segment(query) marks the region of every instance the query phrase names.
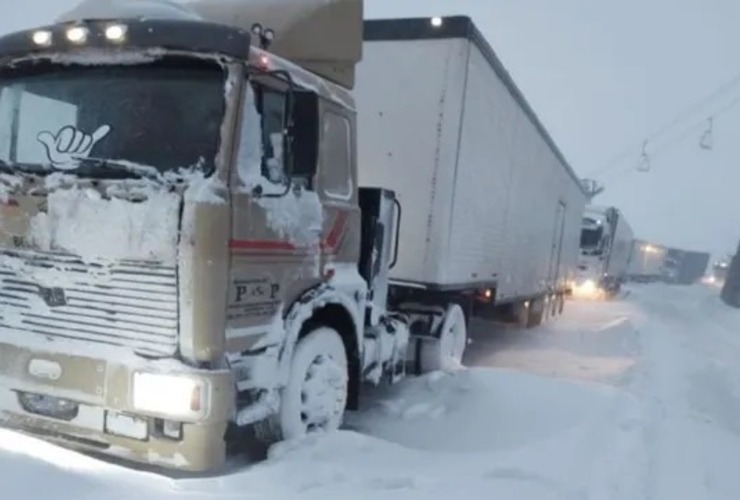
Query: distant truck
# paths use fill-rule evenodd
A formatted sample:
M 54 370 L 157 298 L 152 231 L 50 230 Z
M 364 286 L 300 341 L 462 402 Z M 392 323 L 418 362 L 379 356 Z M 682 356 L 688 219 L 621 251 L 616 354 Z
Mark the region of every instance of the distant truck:
M 727 277 L 729 273 L 731 263 L 734 257 L 731 255 L 726 257 L 715 262 L 712 267 L 709 277 L 710 283 L 719 286 L 723 286 Z
M 634 237 L 631 227 L 622 213 L 616 207 L 587 206 L 582 221 L 580 243 L 580 256 L 578 262 L 578 270 L 574 290 L 575 295 L 585 297 L 600 295 L 612 296 L 618 293 L 621 289 L 622 284 L 626 281 Z
M 663 280 L 668 283 L 682 285 L 691 285 L 697 283 L 706 273 L 710 258 L 710 253 L 669 248 L 665 257 L 663 271 Z
M 644 240 L 634 240 L 629 266 L 628 273 L 630 281 L 642 283 L 651 283 L 663 280 L 665 270 L 664 265 L 668 251 L 666 247 Z
M 217 469 L 250 427 L 266 444 L 339 428 L 346 409 L 356 409 L 365 384 L 396 383 L 406 375 L 459 366 L 466 346 L 468 313 L 476 300 L 520 304 L 532 322 L 559 310 L 572 269 L 584 196 L 571 170 L 468 18 L 438 18 L 367 25 L 367 59 L 358 70 L 358 103 L 355 99 L 355 70 L 363 49 L 361 0 L 223 0 L 108 2 L 86 0 L 56 23 L 0 37 L 0 419 L 1 425 L 70 445 L 153 464 L 194 471 Z
M 533 327 L 562 310 L 569 282 L 575 277 L 580 221 L 587 201 L 581 183 L 483 36 L 467 16 L 432 19 L 390 19 L 365 21 L 363 60 L 358 67 L 356 92 L 359 127 L 360 184 L 371 186 L 393 186 L 403 209 L 398 260 L 390 275 L 393 290 L 419 294 L 472 294 L 475 298 L 474 312 L 486 315 L 492 313 Z

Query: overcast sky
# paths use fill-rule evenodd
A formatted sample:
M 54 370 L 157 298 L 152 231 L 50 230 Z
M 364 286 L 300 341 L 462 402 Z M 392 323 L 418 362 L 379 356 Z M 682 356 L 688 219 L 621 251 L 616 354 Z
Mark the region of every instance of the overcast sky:
M 624 0 L 617 2 L 586 0 L 366 0 L 366 17 L 428 16 L 454 14 L 470 15 L 484 33 L 547 128 L 577 172 L 583 176 L 604 170 L 615 157 L 629 151 L 629 159 L 601 175 L 608 189 L 595 200 L 600 204 L 614 204 L 624 211 L 638 236 L 669 245 L 705 249 L 718 253 L 733 251 L 740 236 L 740 139 L 740 104 L 714 119 L 714 151 L 702 151 L 698 145 L 708 114 L 740 95 L 740 84 L 736 84 L 712 105 L 681 125 L 698 124 L 686 134 L 681 126 L 651 156 L 651 172 L 637 173 L 641 141 L 740 73 L 740 2 L 736 0 Z M 73 0 L 25 0 L 21 2 L 0 1 L 0 32 L 26 27 L 37 21 L 44 22 L 77 3 Z

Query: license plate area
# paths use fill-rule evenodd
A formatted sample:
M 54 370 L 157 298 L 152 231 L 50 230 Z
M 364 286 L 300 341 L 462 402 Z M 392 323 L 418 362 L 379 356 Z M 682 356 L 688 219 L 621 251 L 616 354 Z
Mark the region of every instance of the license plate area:
M 143 441 L 147 440 L 149 436 L 149 420 L 141 417 L 109 410 L 105 411 L 105 433 L 113 435 Z

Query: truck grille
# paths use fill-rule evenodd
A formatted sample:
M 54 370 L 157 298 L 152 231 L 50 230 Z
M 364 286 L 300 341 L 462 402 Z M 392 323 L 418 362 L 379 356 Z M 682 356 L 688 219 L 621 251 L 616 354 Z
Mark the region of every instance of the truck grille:
M 178 320 L 177 267 L 140 261 L 122 261 L 90 264 L 70 256 L 32 251 L 7 251 L 0 251 L 0 339 L 3 330 L 40 334 L 52 338 L 73 339 L 130 348 L 138 352 L 164 356 L 174 354 L 177 346 Z

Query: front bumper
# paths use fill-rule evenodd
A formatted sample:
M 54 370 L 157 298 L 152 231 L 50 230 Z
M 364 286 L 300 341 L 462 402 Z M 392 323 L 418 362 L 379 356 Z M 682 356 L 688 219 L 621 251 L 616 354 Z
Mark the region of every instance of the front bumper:
M 599 298 L 603 292 L 602 280 L 597 277 L 587 274 L 579 274 L 572 284 L 572 296 L 579 298 Z
M 0 425 L 79 449 L 94 451 L 143 463 L 196 472 L 212 470 L 224 464 L 226 453 L 225 435 L 227 426 L 233 415 L 234 393 L 232 376 L 228 370 L 206 371 L 193 369 L 176 361 L 156 362 L 113 351 L 93 357 L 67 352 L 55 352 L 56 342 L 48 342 L 48 348 L 27 348 L 0 342 Z M 133 374 L 140 371 L 200 378 L 207 384 L 208 390 L 203 405 L 205 410 L 196 418 L 167 418 L 162 415 L 146 414 L 133 408 Z M 64 408 L 73 407 L 75 412 L 49 412 L 49 404 L 30 407 L 20 394 L 30 394 L 64 401 Z M 87 345 L 67 351 L 83 352 L 91 347 Z

